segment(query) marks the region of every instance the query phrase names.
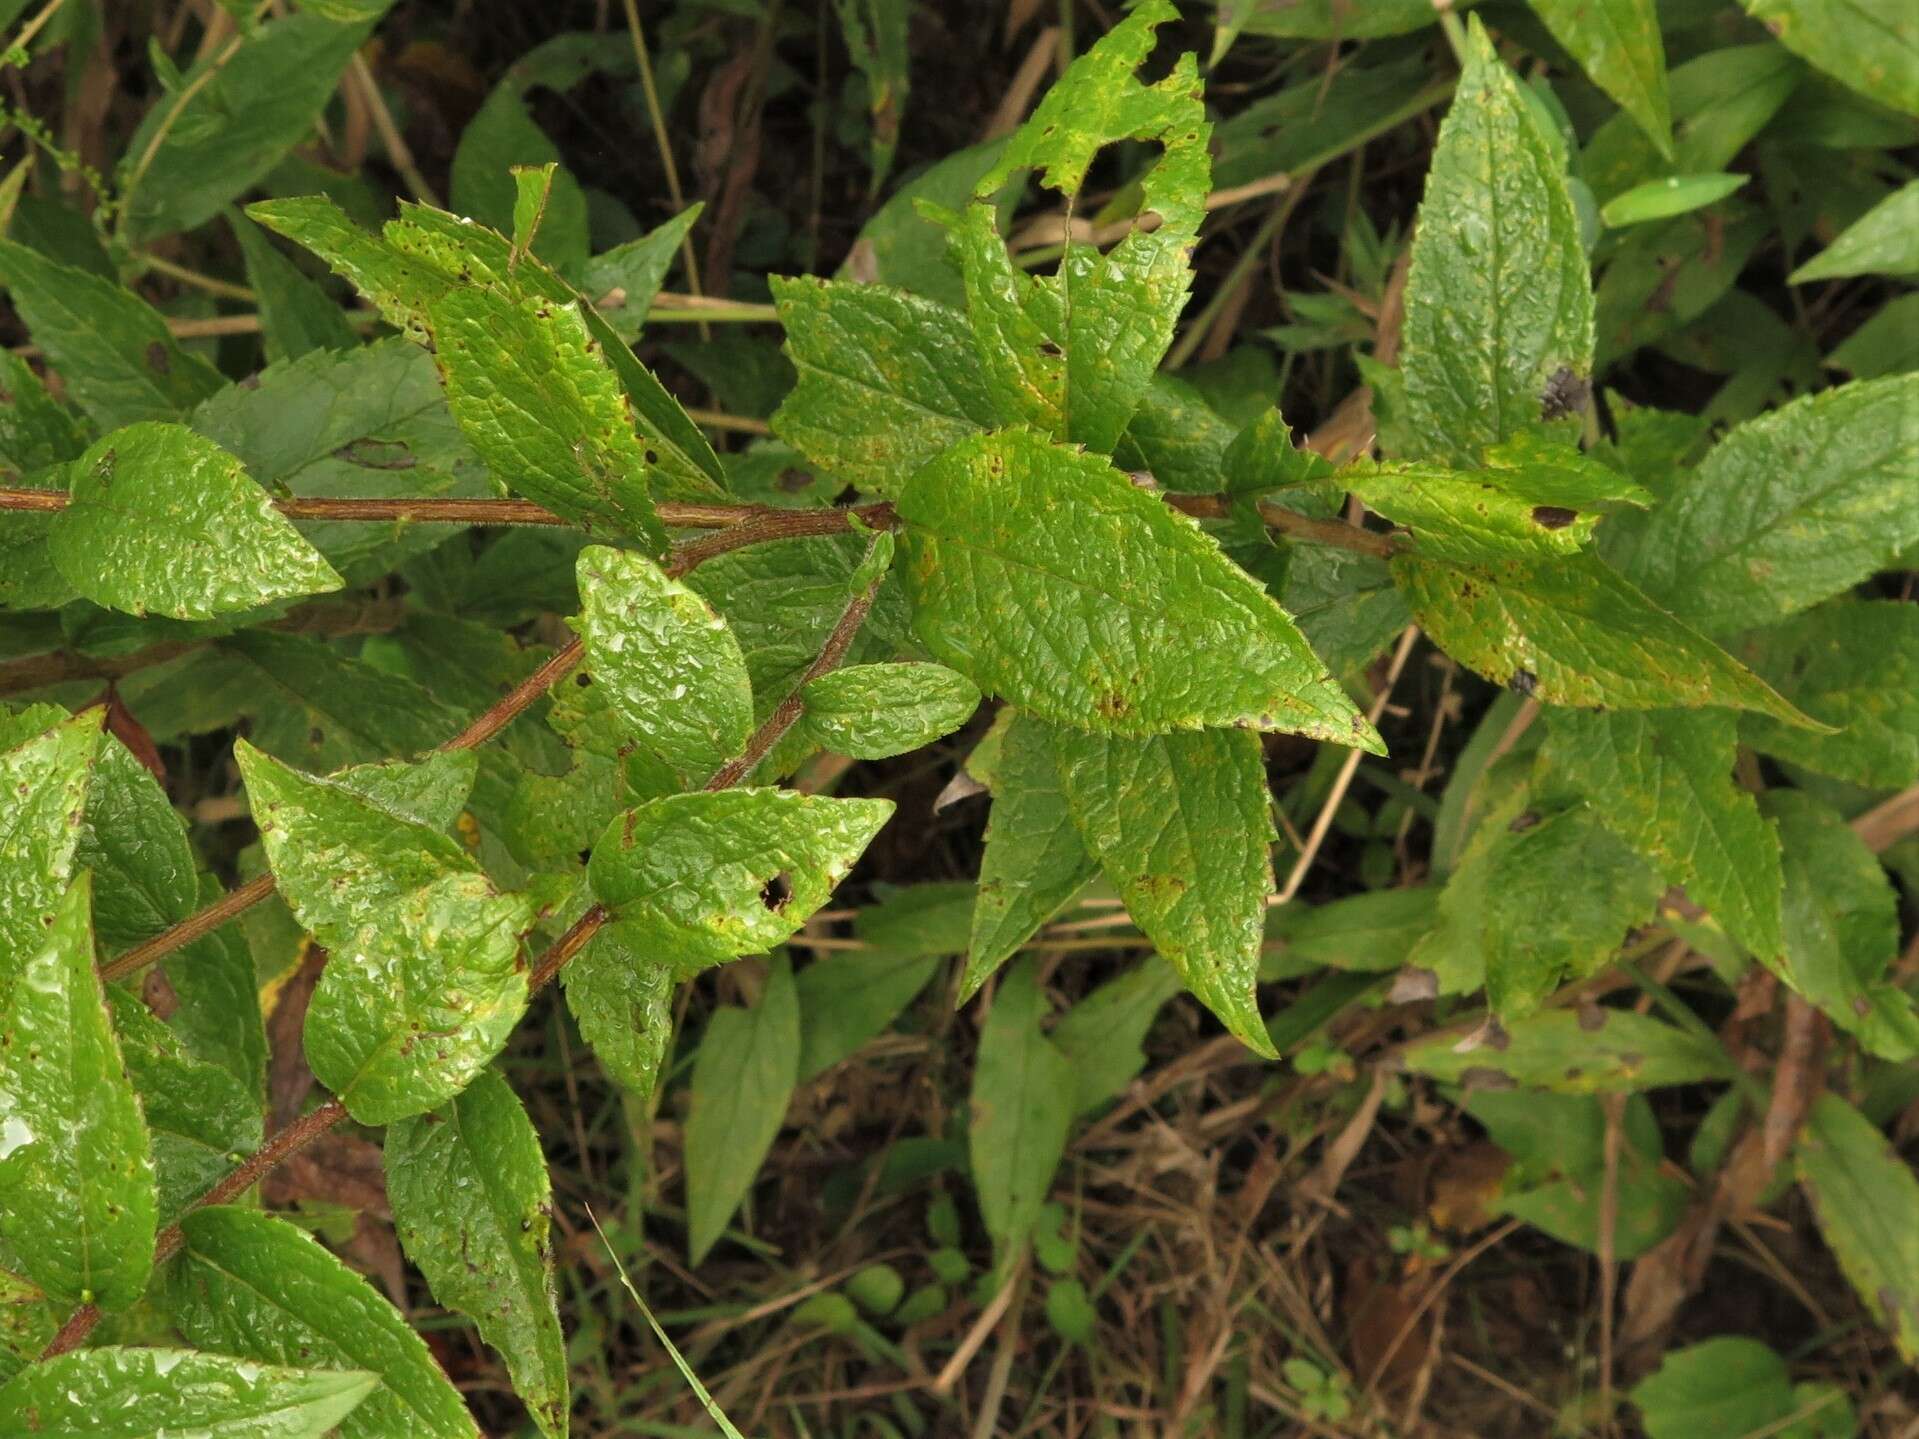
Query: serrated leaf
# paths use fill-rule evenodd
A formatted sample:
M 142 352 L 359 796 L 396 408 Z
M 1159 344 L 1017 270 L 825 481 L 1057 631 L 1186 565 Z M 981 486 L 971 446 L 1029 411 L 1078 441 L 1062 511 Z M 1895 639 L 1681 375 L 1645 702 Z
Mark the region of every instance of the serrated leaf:
M 1548 713 L 1549 737 L 1541 758 L 1553 776 L 1578 792 L 1607 827 L 1655 864 L 1667 882 L 1686 886 L 1689 896 L 1750 952 L 1770 957 L 1779 954 L 1781 877 L 1778 838 L 1760 814 L 1755 798 L 1732 781 L 1737 734 L 1734 716 L 1726 711 L 1583 712 L 1556 708 Z
M 892 663 L 840 667 L 810 682 L 800 691 L 804 707 L 802 723 L 822 747 L 857 759 L 879 759 L 916 750 L 961 728 L 981 704 L 980 690 L 969 679 L 943 666 L 929 663 Z
M 137 157 L 125 217 L 129 237 L 137 243 L 199 225 L 269 172 L 312 127 L 337 86 L 342 71 L 371 29 L 371 20 L 342 25 L 316 14 L 295 14 L 261 26 L 230 55 L 212 49 L 186 74 L 178 94 L 162 95 L 128 143 L 128 154 Z
M 342 578 L 272 505 L 267 493 L 249 477 L 237 458 L 182 425 L 142 421 L 98 440 L 70 469 L 71 501 L 56 517 L 48 541 L 56 565 L 82 595 L 100 604 L 138 615 L 156 613 L 182 619 L 205 619 L 341 588 Z
M 1098 871 L 1098 864 L 1079 837 L 1053 758 L 1050 727 L 1030 717 L 1015 717 L 1001 740 L 972 925 L 971 939 L 958 997 L 963 1003 L 999 966 L 1079 893 Z
M 48 708 L 38 708 L 7 723 L 8 746 L 0 752 L 0 793 L 8 797 L 0 814 L 0 957 L 20 957 L 41 948 L 72 882 L 90 781 L 102 744 L 103 711 L 88 711 L 69 719 Z M 0 996 L 15 979 L 23 958 L 0 959 Z M 27 723 L 38 726 L 24 739 L 16 735 Z
M 103 429 L 142 421 L 172 419 L 225 384 L 212 365 L 178 346 L 161 315 L 132 293 L 87 271 L 54 262 L 13 241 L 0 239 L 0 278 L 16 310 L 65 383 L 68 396 Z
M 592 546 L 580 553 L 577 569 L 581 606 L 577 627 L 585 642 L 589 672 L 634 740 L 678 776 L 683 787 L 694 787 L 743 750 L 754 726 L 754 695 L 738 640 L 707 601 L 642 555 Z
M 561 1437 L 567 1432 L 568 1382 L 566 1350 L 556 1309 L 550 1235 L 551 1188 L 538 1138 L 517 1097 L 497 1072 L 486 1071 L 445 1107 L 395 1124 L 386 1135 L 384 1153 L 387 1191 L 399 1237 L 407 1255 L 426 1277 L 437 1302 L 473 1318 L 483 1338 L 505 1357 L 514 1387 L 543 1433 Z
M 257 1086 L 249 1087 L 228 1069 L 190 1054 L 180 1038 L 128 991 L 117 986 L 106 995 L 114 1029 L 152 1141 L 159 1223 L 168 1224 L 230 1171 L 240 1158 L 257 1151 L 263 1138 L 263 1108 Z
M 1204 731 L 1133 740 L 1055 729 L 1051 739 L 1062 792 L 1082 840 L 1120 893 L 1129 913 L 1194 993 L 1244 1043 L 1260 1054 L 1275 1057 L 1255 994 L 1267 896 L 1274 890 L 1269 848 L 1276 838 L 1258 737 L 1246 731 Z
M 1919 609 L 1907 602 L 1840 599 L 1748 637 L 1741 648 L 1754 669 L 1794 705 L 1837 732 L 1822 735 L 1755 715 L 1741 721 L 1741 735 L 1759 750 L 1853 783 L 1873 787 L 1902 788 L 1919 780 Z
M 474 1439 L 479 1433 L 460 1398 L 417 1334 L 371 1286 L 321 1247 L 309 1234 L 284 1220 L 252 1210 L 214 1206 L 183 1217 L 184 1246 L 177 1260 L 165 1271 L 158 1298 L 162 1309 L 186 1338 L 200 1348 L 271 1363 L 378 1374 L 381 1384 L 339 1425 L 340 1439 L 387 1439 L 400 1433 L 439 1439 Z
M 1237 725 L 1286 731 L 1378 751 L 1378 738 L 1275 602 L 1194 525 L 1130 483 L 1102 459 L 1054 445 L 1028 430 L 1010 430 L 962 442 L 916 473 L 899 502 L 905 555 L 904 580 L 918 636 L 933 655 L 993 693 L 1056 723 L 1138 737 L 1174 729 Z
M 450 278 L 431 264 L 396 250 L 379 238 L 362 230 L 333 201 L 320 195 L 255 202 L 244 209 L 249 218 L 311 251 L 379 308 L 383 319 L 422 344 L 428 340 L 425 313 L 427 301 L 450 288 Z
M 525 1007 L 528 991 L 519 951 L 520 938 L 534 918 L 529 897 L 498 893 L 463 846 L 439 831 L 405 820 L 340 784 L 299 774 L 240 740 L 235 751 L 279 890 L 301 923 L 329 950 L 329 961 L 307 1011 L 305 1045 L 309 1065 L 362 1123 L 381 1123 L 425 1111 L 457 1093 L 496 1055 Z
M 47 928 L 32 942 L 10 952 L 14 967 L 0 989 L 0 1209 L 0 1237 L 19 1258 L 22 1268 L 46 1296 L 72 1307 L 89 1301 L 108 1311 L 128 1308 L 142 1295 L 152 1269 L 157 1205 L 150 1138 L 106 1013 L 105 995 L 95 970 L 90 917 L 91 878 L 83 873 L 72 884 Z
M 1651 867 L 1601 825 L 1593 807 L 1580 805 L 1506 835 L 1491 855 L 1483 910 L 1487 1001 L 1502 1023 L 1532 1010 L 1565 979 L 1583 978 L 1603 967 L 1624 941 L 1628 930 L 1653 915 L 1664 887 Z
M 1549 1009 L 1505 1024 L 1506 1044 L 1463 1049 L 1456 1034 L 1439 1034 L 1415 1041 L 1402 1052 L 1406 1068 L 1445 1082 L 1459 1083 L 1477 1069 L 1504 1075 L 1523 1086 L 1572 1094 L 1618 1093 L 1731 1078 L 1737 1069 L 1722 1047 L 1703 1037 L 1628 1009 L 1602 1008 L 1594 1015 Z
M 1864 579 L 1919 541 L 1919 507 L 1910 502 L 1919 477 L 1919 373 L 1858 382 L 1806 397 L 1741 425 L 1720 441 L 1692 475 L 1640 525 L 1628 576 L 1682 619 L 1713 635 L 1785 618 Z
M 1593 301 L 1587 261 L 1561 161 L 1476 17 L 1470 21 L 1465 69 L 1438 139 L 1417 228 L 1405 298 L 1405 339 L 1401 365 L 1410 420 L 1420 434 L 1422 450 L 1433 457 L 1468 462 L 1484 448 L 1541 423 L 1548 383 L 1563 370 L 1584 377 L 1593 369 Z
M 685 1138 L 689 1260 L 696 1265 L 708 1253 L 751 1188 L 762 1161 L 782 1123 L 797 1080 L 800 1048 L 800 1018 L 797 995 L 788 961 L 782 952 L 772 960 L 764 990 L 752 1010 L 724 1007 L 712 1015 L 694 1063 Z
M 603 930 L 562 972 L 567 1005 L 596 1056 L 616 1082 L 640 1096 L 652 1095 L 673 1031 L 672 1001 L 677 977 L 673 963 L 629 943 L 624 927 L 616 924 Z
M 595 896 L 627 931 L 640 951 L 662 948 L 698 966 L 770 949 L 795 932 L 826 899 L 894 810 L 888 800 L 827 798 L 768 788 L 682 794 L 648 801 L 618 817 L 594 847 L 587 871 Z M 761 891 L 779 879 L 785 894 Z
M 338 304 L 266 238 L 258 225 L 237 211 L 227 210 L 227 219 L 242 252 L 249 287 L 254 291 L 261 318 L 262 336 L 268 360 L 276 364 L 318 350 L 353 351 L 361 341 Z
M 101 1439 L 144 1439 L 164 1433 L 239 1439 L 320 1439 L 347 1418 L 379 1385 L 378 1375 L 358 1370 L 313 1370 L 268 1366 L 220 1355 L 164 1348 L 103 1347 L 68 1353 L 28 1368 L 0 1390 L 0 1427 L 11 1433 L 86 1434 Z
M 560 164 L 560 151 L 533 118 L 522 92 L 523 84 L 509 72 L 463 129 L 451 166 L 450 203 L 455 210 L 515 236 L 516 251 L 535 253 L 564 273 L 574 274 L 585 261 L 589 245 L 588 200 L 578 180 Z M 522 199 L 527 192 L 516 184 L 513 171 L 534 178 L 544 170 L 551 172 L 536 204 L 527 209 L 526 242 L 521 241 Z
M 1779 43 L 1864 96 L 1907 114 L 1919 115 L 1919 20 L 1901 0 L 1741 0 L 1749 14 L 1763 24 Z
M 576 304 L 556 304 L 540 296 L 517 300 L 496 290 L 454 289 L 428 304 L 428 314 L 452 412 L 476 453 L 518 491 L 589 529 L 638 538 L 659 554 L 667 543 L 647 490 L 645 455 L 614 372 L 604 363 Z
M 1811 1201 L 1821 1233 L 1868 1310 L 1891 1335 L 1898 1350 L 1908 1362 L 1919 1362 L 1919 1229 L 1908 1221 L 1919 1208 L 1919 1180 L 1879 1130 L 1836 1094 L 1819 1095 L 1794 1150 L 1799 1182 Z
M 1665 58 L 1654 0 L 1529 0 L 1532 8 L 1555 38 L 1578 62 L 1587 75 L 1637 121 L 1660 153 L 1670 158 L 1672 149 L 1671 122 L 1666 86 Z
M 343 787 L 399 819 L 434 830 L 449 830 L 465 807 L 472 792 L 479 768 L 479 756 L 472 750 L 434 752 L 416 762 L 394 761 L 346 767 L 327 776 L 327 782 Z
M 1782 909 L 1783 957 L 1759 959 L 1869 1052 L 1898 1061 L 1919 1056 L 1919 1003 L 1889 974 L 1899 946 L 1898 896 L 1877 858 L 1836 812 L 1801 791 L 1773 790 L 1763 798 L 1764 811 L 1776 822 L 1783 852 L 1784 898 Z
M 1418 623 L 1451 655 L 1493 681 L 1556 705 L 1625 709 L 1692 708 L 1710 705 L 1764 712 L 1792 725 L 1810 722 L 1757 677 L 1705 637 L 1663 609 L 1588 552 L 1567 555 L 1513 556 L 1501 564 L 1462 564 L 1403 554 L 1392 561 L 1393 573 Z
M 784 350 L 798 371 L 798 382 L 773 417 L 773 431 L 832 476 L 878 495 L 897 495 L 913 473 L 955 442 L 994 425 L 998 411 L 979 374 L 979 364 L 965 316 L 934 301 L 883 286 L 803 278 L 770 280 L 785 335 Z
M 1002 1276 L 1023 1250 L 1038 1217 L 1064 1149 L 1075 1105 L 1074 1075 L 1066 1059 L 1039 1029 L 1047 1006 L 1031 959 L 1011 967 L 999 982 L 981 1032 L 970 1097 L 968 1139 L 977 1198 Z

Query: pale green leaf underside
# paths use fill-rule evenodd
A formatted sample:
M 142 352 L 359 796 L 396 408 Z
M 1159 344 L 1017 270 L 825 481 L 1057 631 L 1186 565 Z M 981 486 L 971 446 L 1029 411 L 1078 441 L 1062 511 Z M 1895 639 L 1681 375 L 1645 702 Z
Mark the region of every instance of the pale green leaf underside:
M 1439 136 L 1420 213 L 1405 301 L 1404 381 L 1409 417 L 1432 457 L 1467 462 L 1483 448 L 1540 423 L 1546 383 L 1563 369 L 1582 377 L 1592 370 L 1593 303 L 1588 264 L 1561 163 L 1477 19 L 1471 22 L 1466 67 Z
M 1083 842 L 1121 894 L 1129 913 L 1195 994 L 1248 1046 L 1269 1057 L 1276 1055 L 1260 1015 L 1255 991 L 1267 898 L 1274 886 L 1269 849 L 1275 838 L 1259 738 L 1249 731 L 1180 732 L 1137 741 L 1060 729 L 1051 738 L 1062 791 Z
M 1824 735 L 1753 714 L 1742 719 L 1741 735 L 1762 751 L 1862 786 L 1899 789 L 1919 781 L 1919 608 L 1905 601 L 1840 599 L 1748 637 L 1740 647 L 1756 671 L 1806 714 L 1836 729 Z
M 90 781 L 102 744 L 104 710 L 92 710 L 67 720 L 49 707 L 31 716 L 45 729 L 0 751 L 0 793 L 8 797 L 0 813 L 0 955 L 21 955 L 39 946 L 72 880 Z M 6 984 L 16 969 L 11 964 L 0 969 L 0 985 Z
M 1828 1092 L 1817 1099 L 1794 1152 L 1799 1182 L 1810 1199 L 1822 1235 L 1869 1311 L 1892 1335 L 1903 1358 L 1919 1363 L 1919 1227 L 1909 1221 L 1919 1210 L 1919 1180 L 1880 1131 L 1838 1096 Z
M 962 442 L 917 473 L 898 504 L 906 524 L 904 577 L 918 635 L 933 655 L 992 693 L 1059 724 L 1135 737 L 1208 726 L 1236 726 L 1293 732 L 1379 752 L 1379 739 L 1276 603 L 1192 523 L 1135 487 L 1103 459 L 1051 444 L 1030 430 L 1010 430 Z
M 658 955 L 629 943 L 625 925 L 614 924 L 605 928 L 562 972 L 567 1005 L 602 1066 L 616 1082 L 642 1096 L 651 1095 L 673 1031 L 672 998 L 675 988 L 675 965 Z
M 1023 1248 L 1036 1221 L 1064 1149 L 1075 1106 L 1074 1074 L 1066 1059 L 1039 1029 L 1047 1005 L 1032 960 L 1026 960 L 1008 970 L 997 986 L 980 1038 L 970 1099 L 969 1144 L 974 1182 L 981 1213 L 1003 1272 Z
M 25 1369 L 0 1391 L 0 1431 L 12 1434 L 85 1434 L 94 1439 L 151 1439 L 155 1435 L 188 1434 L 223 1439 L 319 1439 L 340 1424 L 380 1383 L 377 1375 L 364 1371 L 287 1368 L 176 1348 L 99 1347 L 68 1353 Z
M 1599 1025 L 1590 1027 L 1589 1017 L 1567 1010 L 1547 1010 L 1506 1024 L 1506 1045 L 1461 1050 L 1456 1034 L 1439 1034 L 1415 1042 L 1403 1052 L 1408 1069 L 1447 1082 L 1459 1082 L 1475 1070 L 1491 1070 L 1525 1085 L 1566 1093 L 1629 1093 L 1651 1088 L 1731 1078 L 1735 1068 L 1721 1045 L 1632 1010 L 1604 1009 Z
M 56 516 L 49 537 L 50 552 L 64 577 L 87 599 L 137 615 L 152 613 L 183 619 L 204 619 L 341 588 L 342 578 L 281 514 L 235 456 L 182 425 L 145 421 L 105 435 L 72 465 L 70 505 Z
M 489 1069 L 444 1107 L 393 1125 L 383 1146 L 387 1189 L 400 1242 L 427 1279 L 436 1301 L 473 1318 L 483 1338 L 505 1357 L 517 1392 L 544 1433 L 560 1437 L 567 1432 L 568 1386 L 567 1356 L 555 1305 L 550 1232 L 550 1186 L 537 1134 L 505 1079 Z
M 385 1299 L 298 1226 L 264 1213 L 235 1207 L 214 1207 L 189 1213 L 182 1221 L 185 1243 L 180 1256 L 165 1271 L 158 1298 L 162 1310 L 188 1341 L 199 1348 L 274 1364 L 369 1372 L 379 1375 L 380 1385 L 339 1425 L 339 1439 L 388 1439 L 402 1434 L 430 1439 L 477 1439 L 479 1431 L 423 1341 Z

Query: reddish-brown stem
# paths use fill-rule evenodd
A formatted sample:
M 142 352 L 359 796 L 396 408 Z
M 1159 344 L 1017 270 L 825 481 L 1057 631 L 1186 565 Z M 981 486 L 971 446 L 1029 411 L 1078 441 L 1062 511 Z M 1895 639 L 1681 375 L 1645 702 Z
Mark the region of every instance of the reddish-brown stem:
M 558 650 L 501 699 L 454 737 L 439 747 L 442 751 L 456 751 L 474 748 L 492 738 L 578 664 L 584 652 L 583 642 L 576 636 Z
M 203 937 L 274 893 L 275 883 L 272 874 L 262 874 L 154 937 L 127 950 L 99 968 L 102 980 L 109 983 L 129 977 L 161 958 Z
M 1261 501 L 1257 506 L 1262 520 L 1270 528 L 1293 538 L 1385 559 L 1391 559 L 1400 549 L 1400 542 L 1391 535 L 1359 528 L 1341 521 L 1317 518 L 1284 508 L 1269 501 Z M 1168 494 L 1162 496 L 1169 506 L 1195 518 L 1222 518 L 1230 514 L 1230 499 L 1221 495 Z
M 597 933 L 612 917 L 601 905 L 594 904 L 539 958 L 529 976 L 529 991 L 536 993 L 552 981 L 559 972 Z

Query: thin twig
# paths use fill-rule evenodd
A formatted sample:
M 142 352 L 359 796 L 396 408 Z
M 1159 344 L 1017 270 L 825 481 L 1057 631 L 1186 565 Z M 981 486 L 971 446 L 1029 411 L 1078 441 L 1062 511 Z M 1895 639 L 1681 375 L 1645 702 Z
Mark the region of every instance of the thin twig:
M 363 56 L 356 53 L 348 64 L 352 77 L 359 87 L 389 160 L 419 202 L 435 208 L 441 207 L 436 194 L 421 172 L 410 148 L 394 119 Z

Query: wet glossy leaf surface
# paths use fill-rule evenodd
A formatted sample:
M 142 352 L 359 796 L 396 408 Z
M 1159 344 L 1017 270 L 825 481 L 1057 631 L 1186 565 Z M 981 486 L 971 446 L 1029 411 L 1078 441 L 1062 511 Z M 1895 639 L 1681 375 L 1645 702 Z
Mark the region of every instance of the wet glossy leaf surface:
M 823 748 L 858 759 L 878 759 L 919 749 L 961 728 L 980 705 L 980 691 L 969 679 L 943 666 L 926 663 L 899 663 L 841 667 L 806 684 L 801 693 L 805 705 L 803 723 Z

